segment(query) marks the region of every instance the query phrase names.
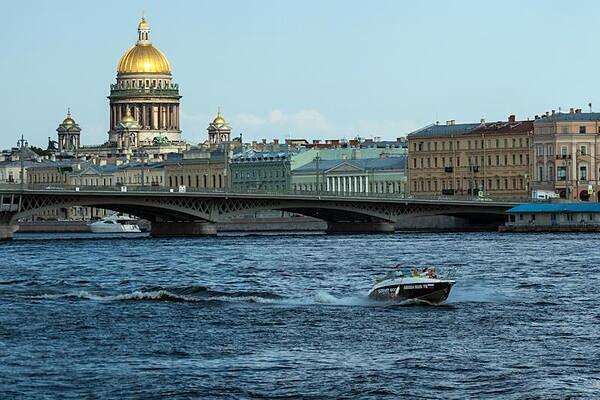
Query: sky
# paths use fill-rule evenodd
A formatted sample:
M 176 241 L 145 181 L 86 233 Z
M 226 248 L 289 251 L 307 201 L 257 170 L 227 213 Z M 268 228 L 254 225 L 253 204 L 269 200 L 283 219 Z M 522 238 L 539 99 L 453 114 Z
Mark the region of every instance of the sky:
M 108 139 L 108 96 L 120 57 L 137 40 L 137 25 L 143 12 L 150 25 L 152 42 L 170 59 L 174 81 L 180 85 L 182 138 L 195 145 L 207 139 L 206 128 L 219 108 L 237 136 L 243 133 L 244 141 L 295 138 L 319 139 L 355 137 L 393 139 L 437 121 L 471 122 L 505 120 L 511 113 L 524 120 L 546 111 L 575 108 L 600 110 L 600 78 L 596 72 L 600 65 L 600 2 L 516 1 L 445 1 L 327 0 L 277 1 L 273 0 L 167 1 L 23 1 L 0 2 L 0 44 L 3 53 L 0 59 L 2 132 L 0 136 L 0 148 L 13 147 L 22 133 L 31 145 L 46 147 L 48 137 L 56 138 L 56 129 L 70 106 L 74 119 L 81 125 L 83 145 L 101 144 Z

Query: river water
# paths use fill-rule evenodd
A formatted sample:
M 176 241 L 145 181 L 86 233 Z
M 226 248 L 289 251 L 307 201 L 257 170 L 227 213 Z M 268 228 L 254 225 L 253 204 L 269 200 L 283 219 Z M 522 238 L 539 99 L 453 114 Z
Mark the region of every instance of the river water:
M 232 235 L 207 238 L 153 239 L 143 236 L 116 237 L 88 234 L 19 234 L 14 241 L 0 244 L 0 398 L 296 398 L 319 399 L 362 398 L 600 398 L 600 313 L 598 301 L 600 253 L 596 250 L 600 234 L 505 234 L 492 233 L 400 234 L 333 236 L 316 234 Z M 389 306 L 369 301 L 366 295 L 375 278 L 398 261 L 407 266 L 427 264 L 451 268 L 457 282 L 447 304 L 439 306 Z

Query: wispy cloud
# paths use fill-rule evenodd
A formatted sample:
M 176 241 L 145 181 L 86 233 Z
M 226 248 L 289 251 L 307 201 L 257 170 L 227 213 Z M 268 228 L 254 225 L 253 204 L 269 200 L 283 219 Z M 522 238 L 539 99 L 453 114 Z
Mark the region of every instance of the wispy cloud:
M 318 111 L 310 109 L 289 113 L 276 109 L 264 115 L 260 115 L 244 113 L 236 115 L 232 120 L 237 124 L 251 128 L 266 128 L 264 129 L 274 128 L 281 131 L 296 132 L 305 134 L 326 133 L 334 131 L 334 124 L 327 119 L 323 114 Z

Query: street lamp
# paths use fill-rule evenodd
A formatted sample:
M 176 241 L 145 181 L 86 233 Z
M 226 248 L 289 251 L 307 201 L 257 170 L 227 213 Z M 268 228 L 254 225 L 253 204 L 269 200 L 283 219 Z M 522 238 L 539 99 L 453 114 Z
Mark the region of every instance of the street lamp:
M 20 174 L 20 179 L 21 189 L 23 189 L 24 185 L 24 181 L 25 177 L 24 172 L 25 171 L 24 166 L 24 150 L 28 145 L 28 143 L 26 139 L 25 141 L 23 134 L 20 139 L 17 142 L 17 146 L 19 149 L 20 157 L 19 155 L 20 163 L 20 167 L 21 171 Z
M 321 159 L 318 152 L 315 158 L 316 164 L 316 190 L 318 194 L 320 192 L 319 187 L 319 163 Z
M 147 156 L 147 152 L 145 150 L 141 152 L 141 181 L 142 179 L 141 186 L 143 187 L 145 184 L 144 168 L 145 166 L 145 156 Z

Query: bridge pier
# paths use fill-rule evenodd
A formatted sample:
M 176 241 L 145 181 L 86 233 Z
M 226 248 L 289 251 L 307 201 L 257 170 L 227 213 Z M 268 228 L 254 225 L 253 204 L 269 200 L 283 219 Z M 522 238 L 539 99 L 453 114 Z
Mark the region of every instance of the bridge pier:
M 207 222 L 151 222 L 151 237 L 174 237 L 197 236 L 209 236 L 216 235 L 217 232 L 215 223 Z
M 18 230 L 18 225 L 6 224 L 0 224 L 0 241 L 8 240 L 12 240 L 14 232 Z
M 389 222 L 331 222 L 327 221 L 327 228 L 326 232 L 334 234 L 343 233 L 392 233 L 395 231 L 394 224 Z

